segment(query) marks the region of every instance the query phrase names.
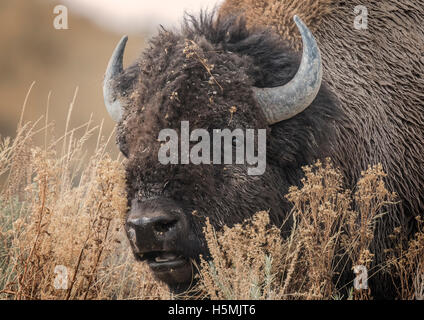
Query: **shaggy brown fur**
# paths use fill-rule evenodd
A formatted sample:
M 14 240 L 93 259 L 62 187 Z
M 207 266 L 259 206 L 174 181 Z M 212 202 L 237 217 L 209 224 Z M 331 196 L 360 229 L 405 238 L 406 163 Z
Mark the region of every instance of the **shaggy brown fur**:
M 259 25 L 269 26 L 282 37 L 285 41 L 289 41 L 293 48 L 298 50 L 302 48 L 301 38 L 297 28 L 293 20 L 293 16 L 297 14 L 301 18 L 314 34 L 319 28 L 323 20 L 327 18 L 334 8 L 333 4 L 335 0 L 277 0 L 226 0 L 222 5 L 220 9 L 220 14 L 224 16 L 227 15 L 238 15 L 242 13 L 246 19 L 248 28 L 255 27 Z
M 300 48 L 298 33 L 291 20 L 294 14 L 298 14 L 312 30 L 320 47 L 324 64 L 324 79 L 338 99 L 347 121 L 335 122 L 337 134 L 331 156 L 343 170 L 349 182 L 356 181 L 362 171 L 370 164 L 381 163 L 388 174 L 387 182 L 388 188 L 397 193 L 402 202 L 395 211 L 386 215 L 378 226 L 374 248 L 377 258 L 377 264 L 383 261 L 384 249 L 391 246 L 387 236 L 392 232 L 393 226 L 401 225 L 411 236 L 415 229 L 414 216 L 423 214 L 424 210 L 424 1 L 384 0 L 337 1 L 333 0 L 316 1 L 312 0 L 226 0 L 221 9 L 222 16 L 241 12 L 245 14 L 251 28 L 258 25 L 268 25 L 276 29 L 283 39 L 288 39 L 296 50 Z M 355 16 L 354 9 L 355 5 L 365 5 L 369 12 L 369 30 L 356 30 L 353 26 Z

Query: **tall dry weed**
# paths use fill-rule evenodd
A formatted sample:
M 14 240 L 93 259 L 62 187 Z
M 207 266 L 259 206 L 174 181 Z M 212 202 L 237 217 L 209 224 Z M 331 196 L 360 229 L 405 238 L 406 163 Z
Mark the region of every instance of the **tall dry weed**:
M 279 229 L 269 225 L 269 216 L 267 212 L 260 212 L 244 224 L 237 224 L 232 228 L 226 227 L 220 232 L 216 232 L 208 221 L 206 222 L 205 235 L 213 261 L 201 260 L 200 276 L 201 280 L 199 289 L 212 299 L 278 299 L 274 286 L 275 280 L 279 268 L 278 264 L 282 257 L 283 249 Z
M 418 230 L 413 239 L 406 241 L 404 232 L 401 228 L 397 228 L 391 237 L 397 240 L 395 248 L 389 249 L 389 263 L 392 268 L 392 271 L 396 280 L 395 284 L 397 288 L 399 298 L 403 300 L 424 300 L 424 222 L 422 217 L 416 217 L 418 224 Z
M 0 177 L 4 184 L 0 194 L 0 269 L 0 298 L 7 299 L 152 299 L 169 298 L 170 294 L 163 284 L 156 282 L 146 266 L 136 263 L 127 243 L 123 230 L 123 218 L 127 209 L 123 168 L 120 160 L 112 160 L 105 150 L 111 136 L 105 142 L 101 135 L 101 126 L 93 127 L 91 120 L 87 123 L 70 131 L 66 125 L 65 134 L 58 139 L 51 138 L 43 147 L 32 146 L 31 139 L 34 135 L 43 133 L 48 137 L 52 126 L 46 122 L 41 128 L 36 127 L 41 121 L 20 126 L 15 139 L 3 138 L 0 143 Z M 98 132 L 96 149 L 89 155 L 85 143 Z M 67 123 L 71 115 L 71 106 Z
M 291 234 L 287 238 L 281 239 L 279 229 L 270 225 L 269 217 L 266 212 L 257 213 L 251 220 L 231 228 L 225 227 L 220 231 L 216 231 L 208 222 L 205 229 L 206 237 L 212 259 L 209 263 L 202 260 L 200 274 L 200 286 L 207 296 L 216 299 L 333 299 L 341 297 L 338 287 L 338 275 L 342 270 L 339 265 L 343 255 L 348 255 L 354 266 L 359 264 L 369 268 L 373 255 L 369 249 L 374 233 L 375 221 L 381 217 L 381 209 L 385 206 L 393 204 L 394 195 L 386 190 L 383 180 L 385 175 L 380 165 L 374 166 L 363 172 L 354 192 L 343 187 L 343 178 L 340 172 L 333 167 L 330 160 L 326 159 L 324 163 L 319 161 L 315 164 L 304 168 L 305 176 L 302 180 L 302 188 L 291 187 L 286 197 L 293 205 L 293 222 Z M 362 299 L 370 299 L 369 290 L 351 290 L 355 293 L 349 298 Z M 352 288 L 355 276 L 352 269 Z

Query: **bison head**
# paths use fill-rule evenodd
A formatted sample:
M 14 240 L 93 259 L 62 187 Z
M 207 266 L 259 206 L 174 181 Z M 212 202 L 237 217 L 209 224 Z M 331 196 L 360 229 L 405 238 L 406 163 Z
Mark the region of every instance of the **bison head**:
M 299 18 L 295 18 L 305 46 L 299 67 L 299 57 L 269 31 L 261 30 L 251 32 L 246 29 L 243 19 L 235 17 L 224 20 L 214 19 L 214 15 L 201 15 L 200 20 L 188 16 L 180 32 L 160 31 L 140 58 L 127 69 L 123 69 L 123 56 L 127 37 L 123 38 L 115 50 L 108 66 L 104 86 L 105 103 L 110 114 L 118 124 L 117 142 L 123 154 L 127 157 L 126 166 L 129 211 L 126 220 L 126 231 L 136 258 L 147 262 L 158 278 L 166 282 L 175 290 L 185 289 L 192 281 L 192 261 L 198 260 L 200 254 L 207 258 L 208 252 L 203 233 L 203 227 L 207 217 L 216 228 L 241 222 L 259 210 L 269 210 L 273 223 L 282 225 L 290 206 L 283 198 L 290 185 L 298 184 L 301 176 L 301 166 L 325 154 L 331 132 L 329 128 L 335 112 L 333 104 L 325 87 L 321 86 L 322 68 L 319 50 L 313 36 Z M 248 175 L 247 164 L 161 164 L 157 157 L 162 144 L 158 139 L 161 129 L 175 129 L 178 133 L 182 121 L 188 121 L 191 129 L 204 129 L 209 132 L 218 129 L 266 129 L 267 136 L 266 149 L 267 153 L 266 170 L 262 175 Z

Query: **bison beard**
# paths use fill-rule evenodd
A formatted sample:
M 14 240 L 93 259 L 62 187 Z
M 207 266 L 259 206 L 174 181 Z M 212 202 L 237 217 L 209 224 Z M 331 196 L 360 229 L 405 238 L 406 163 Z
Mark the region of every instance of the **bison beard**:
M 383 250 L 391 246 L 388 236 L 396 226 L 403 225 L 412 233 L 414 229 L 412 217 L 422 212 L 424 200 L 420 194 L 424 183 L 424 169 L 418 165 L 424 151 L 423 143 L 416 145 L 414 150 L 404 142 L 423 141 L 423 114 L 412 113 L 418 118 L 403 120 L 405 115 L 393 110 L 393 105 L 358 103 L 351 94 L 361 92 L 362 102 L 367 101 L 367 91 L 351 78 L 346 69 L 351 67 L 337 51 L 335 41 L 321 49 L 325 62 L 331 69 L 324 69 L 324 82 L 315 100 L 306 110 L 290 119 L 269 126 L 256 100 L 252 87 L 276 87 L 288 83 L 298 70 L 300 57 L 290 49 L 290 42 L 286 42 L 266 29 L 247 28 L 244 19 L 231 15 L 215 19 L 213 15 L 202 14 L 199 19 L 188 16 L 180 32 L 161 31 L 150 42 L 150 46 L 138 60 L 116 77 L 111 85 L 119 93 L 123 106 L 123 113 L 118 125 L 117 141 L 121 150 L 127 157 L 126 167 L 129 211 L 126 228 L 136 258 L 148 261 L 153 270 L 157 261 L 171 265 L 155 273 L 159 279 L 166 281 L 175 292 L 186 289 L 192 283 L 190 259 L 198 261 L 199 255 L 209 256 L 202 229 L 207 216 L 215 228 L 239 223 L 261 210 L 269 210 L 272 223 L 280 225 L 290 211 L 290 206 L 284 197 L 290 185 L 299 185 L 303 175 L 301 167 L 328 156 L 332 158 L 345 175 L 347 186 L 351 188 L 352 184 L 368 165 L 381 162 L 388 175 L 388 186 L 399 194 L 402 204 L 388 212 L 378 225 L 373 246 L 377 264 L 384 260 Z M 181 121 L 189 121 L 191 128 L 216 129 L 267 129 L 267 170 L 263 176 L 248 176 L 246 165 L 161 165 L 157 158 L 160 145 L 157 140 L 160 129 L 169 128 L 179 131 Z M 395 293 L 388 275 L 380 274 L 369 281 L 375 297 L 392 297 Z M 396 157 L 396 147 L 406 151 L 402 159 Z M 348 266 L 345 281 L 342 286 L 354 277 Z M 342 83 L 351 83 L 357 87 L 341 88 Z M 233 115 L 229 111 L 234 105 L 238 109 Z M 290 225 L 282 230 L 283 237 L 289 230 Z M 343 60 L 342 67 L 332 65 Z M 350 107 L 348 99 L 356 102 Z M 368 94 L 374 97 L 379 91 Z M 374 79 L 373 86 L 381 79 Z M 337 98 L 329 90 L 329 84 Z M 342 77 L 344 81 L 335 84 Z

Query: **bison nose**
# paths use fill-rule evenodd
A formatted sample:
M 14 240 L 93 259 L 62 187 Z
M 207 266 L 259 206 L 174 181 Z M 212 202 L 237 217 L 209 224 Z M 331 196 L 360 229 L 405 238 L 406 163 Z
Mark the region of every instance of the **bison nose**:
M 174 251 L 180 238 L 185 234 L 187 230 L 185 221 L 181 210 L 173 208 L 156 206 L 154 208 L 150 207 L 144 207 L 136 206 L 131 209 L 126 222 L 127 235 L 136 254 L 141 254 L 155 252 Z
M 144 217 L 132 219 L 127 220 L 128 226 L 136 231 L 147 232 L 152 232 L 158 235 L 164 235 L 169 232 L 170 232 L 176 227 L 178 223 L 178 219 L 174 217 L 169 216 L 165 214 L 158 214 L 157 216 L 149 217 Z

